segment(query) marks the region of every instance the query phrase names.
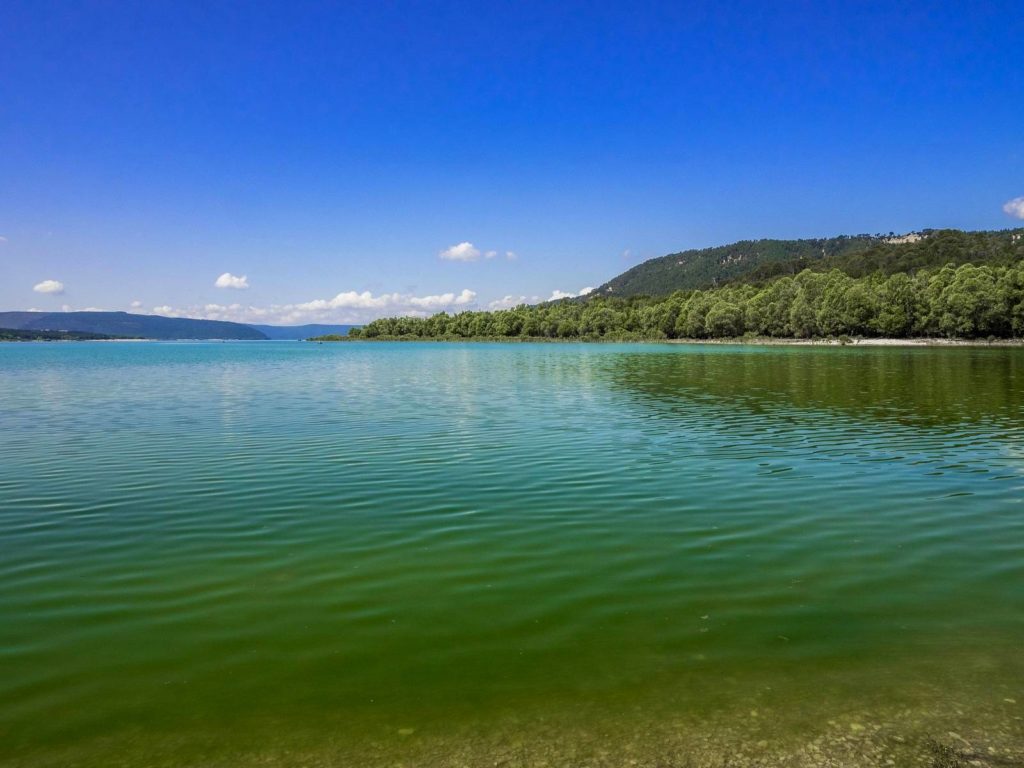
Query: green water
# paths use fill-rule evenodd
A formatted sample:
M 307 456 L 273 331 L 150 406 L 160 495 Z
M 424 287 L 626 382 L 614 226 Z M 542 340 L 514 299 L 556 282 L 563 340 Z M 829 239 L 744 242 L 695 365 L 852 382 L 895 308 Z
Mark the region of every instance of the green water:
M 1017 765 L 1024 751 L 1024 352 L 993 349 L 828 349 L 663 345 L 321 344 L 272 343 L 0 344 L 0 764 L 7 766 L 547 765 L 822 764 L 919 764 L 929 739 L 951 744 L 984 764 Z

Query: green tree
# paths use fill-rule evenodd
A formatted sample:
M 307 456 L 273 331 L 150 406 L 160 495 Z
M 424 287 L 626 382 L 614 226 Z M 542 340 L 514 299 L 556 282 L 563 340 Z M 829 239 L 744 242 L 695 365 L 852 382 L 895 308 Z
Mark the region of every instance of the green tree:
M 730 301 L 722 300 L 713 304 L 705 318 L 705 325 L 708 335 L 714 337 L 733 337 L 742 335 L 744 331 L 744 312 L 740 306 Z

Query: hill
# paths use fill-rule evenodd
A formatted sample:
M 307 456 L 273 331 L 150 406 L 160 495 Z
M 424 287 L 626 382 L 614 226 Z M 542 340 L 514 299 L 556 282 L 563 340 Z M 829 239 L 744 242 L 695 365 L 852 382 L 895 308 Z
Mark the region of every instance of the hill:
M 113 336 L 167 340 L 178 339 L 266 340 L 267 334 L 247 325 L 230 322 L 131 314 L 123 312 L 0 312 L 0 327 L 21 330 L 72 331 Z
M 103 334 L 98 334 L 75 331 L 23 330 L 18 329 L 0 328 L 0 342 L 19 341 L 79 341 L 102 340 L 112 340 L 120 338 Z
M 648 260 L 613 278 L 596 289 L 590 296 L 605 296 L 666 295 L 677 291 L 709 288 L 747 274 L 761 265 L 792 262 L 797 260 L 814 261 L 825 257 L 846 255 L 864 251 L 882 241 L 880 237 L 863 235 L 818 239 L 779 240 L 769 239 L 740 241 L 732 244 L 702 249 L 687 250 Z
M 823 239 L 742 241 L 728 245 L 676 253 L 646 261 L 601 285 L 590 296 L 665 296 L 677 291 L 711 288 L 725 284 L 759 284 L 783 275 L 795 275 L 805 269 L 820 271 L 837 269 L 856 278 L 878 272 L 886 275 L 900 272 L 913 273 L 920 269 L 941 267 L 946 264 L 1006 265 L 1018 258 L 1022 230 L 967 232 L 948 230 L 929 230 L 900 236 L 865 235 L 845 236 Z
M 251 327 L 263 333 L 270 340 L 304 340 L 311 337 L 329 335 L 346 336 L 351 329 L 359 326 L 347 325 L 308 324 L 295 326 L 251 325 Z
M 952 229 L 928 230 L 895 238 L 887 238 L 871 244 L 867 248 L 832 254 L 813 260 L 795 259 L 761 264 L 730 282 L 759 284 L 783 275 L 794 275 L 805 269 L 820 272 L 836 269 L 852 277 L 862 277 L 873 274 L 891 275 L 898 273 L 914 274 L 923 269 L 936 269 L 947 265 L 960 266 L 964 264 L 1006 266 L 1020 260 L 1024 252 L 1024 229 L 968 232 Z

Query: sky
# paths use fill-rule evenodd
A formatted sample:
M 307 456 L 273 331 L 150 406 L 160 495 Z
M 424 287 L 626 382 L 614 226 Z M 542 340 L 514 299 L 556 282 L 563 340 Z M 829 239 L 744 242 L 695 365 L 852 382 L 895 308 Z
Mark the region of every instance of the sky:
M 215 2 L 5 0 L 0 9 L 0 310 L 105 309 L 269 323 L 363 322 L 378 316 L 499 307 L 584 291 L 651 257 L 744 239 L 812 237 L 939 228 L 998 229 L 1024 225 L 1024 13 L 1016 2 L 531 2 Z

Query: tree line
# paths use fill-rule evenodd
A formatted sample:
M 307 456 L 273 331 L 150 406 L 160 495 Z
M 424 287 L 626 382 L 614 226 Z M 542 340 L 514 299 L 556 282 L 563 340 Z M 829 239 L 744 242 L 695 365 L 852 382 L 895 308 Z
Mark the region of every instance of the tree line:
M 796 338 L 855 336 L 972 338 L 1004 338 L 1024 336 L 1024 260 L 1010 265 L 947 265 L 939 269 L 853 277 L 839 270 L 820 272 L 806 269 L 793 276 L 784 276 L 762 285 L 729 285 L 710 290 L 678 291 L 664 298 L 591 296 L 584 300 L 565 300 L 496 311 L 468 311 L 453 315 L 442 313 L 426 318 L 400 317 L 379 319 L 349 333 L 349 337 L 371 339 L 535 338 L 540 339 L 633 340 L 730 338 L 746 336 Z

